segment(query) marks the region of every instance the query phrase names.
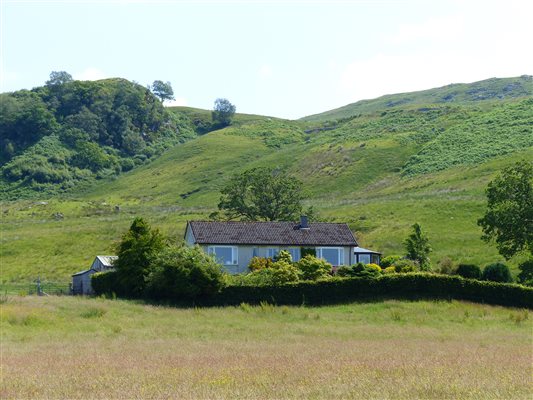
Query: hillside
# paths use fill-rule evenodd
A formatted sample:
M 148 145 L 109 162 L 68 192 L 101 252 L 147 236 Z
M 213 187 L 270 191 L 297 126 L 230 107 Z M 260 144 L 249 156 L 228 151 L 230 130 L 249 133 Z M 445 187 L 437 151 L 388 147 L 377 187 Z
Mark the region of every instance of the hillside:
M 504 102 L 511 99 L 533 96 L 533 75 L 523 75 L 519 77 L 507 78 L 494 78 L 472 83 L 450 84 L 446 86 L 422 91 L 387 95 L 375 99 L 359 101 L 333 110 L 301 118 L 305 121 L 320 121 L 335 120 L 352 117 L 356 115 L 374 113 L 380 111 L 408 106 L 417 106 L 421 107 L 434 104 L 439 105 L 478 105 L 493 102 Z
M 245 115 L 237 116 L 232 126 L 202 134 L 167 150 L 160 156 L 112 179 L 102 179 L 91 186 L 79 187 L 67 196 L 58 197 L 47 194 L 27 200 L 11 200 L 3 203 L 3 280 L 8 281 L 24 281 L 39 274 L 50 279 L 68 280 L 69 274 L 86 268 L 96 254 L 114 253 L 113 247 L 135 215 L 142 215 L 163 231 L 180 239 L 187 220 L 205 218 L 216 208 L 220 189 L 231 175 L 255 166 L 276 166 L 285 168 L 304 182 L 308 195 L 307 203 L 317 209 L 321 219 L 348 222 L 362 246 L 378 249 L 386 254 L 403 252 L 402 242 L 414 222 L 419 222 L 428 233 L 434 250 L 431 256 L 434 265 L 445 256 L 457 261 L 484 264 L 502 259 L 493 247 L 482 242 L 476 221 L 483 214 L 485 200 L 484 188 L 499 170 L 521 158 L 533 159 L 533 95 L 509 95 L 508 85 L 516 81 L 530 83 L 526 78 L 512 78 L 460 86 L 464 93 L 489 83 L 501 91 L 501 100 L 493 101 L 417 104 L 412 103 L 380 109 L 364 114 L 329 122 L 305 121 L 290 121 L 268 117 Z M 196 119 L 209 122 L 210 111 L 177 107 L 169 110 L 179 120 L 188 121 L 197 129 Z M 446 95 L 450 88 L 430 89 L 434 97 Z M 516 266 L 518 260 L 511 260 L 511 266 Z

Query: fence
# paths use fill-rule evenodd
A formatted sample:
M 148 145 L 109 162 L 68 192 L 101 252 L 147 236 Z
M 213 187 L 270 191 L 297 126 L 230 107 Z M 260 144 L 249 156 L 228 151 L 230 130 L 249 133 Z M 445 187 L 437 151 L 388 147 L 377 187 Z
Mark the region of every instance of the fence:
M 71 295 L 71 287 L 69 283 L 56 282 L 37 279 L 29 283 L 4 283 L 0 284 L 0 294 L 19 295 Z

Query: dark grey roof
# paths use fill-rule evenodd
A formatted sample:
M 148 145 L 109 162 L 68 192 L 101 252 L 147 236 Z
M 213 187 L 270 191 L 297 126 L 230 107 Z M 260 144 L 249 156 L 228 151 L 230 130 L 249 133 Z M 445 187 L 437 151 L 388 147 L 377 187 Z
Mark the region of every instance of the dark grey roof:
M 232 221 L 221 222 L 217 221 L 192 221 L 188 223 L 192 230 L 196 244 L 231 244 L 298 246 L 357 246 L 356 239 L 346 223 L 323 223 L 317 222 L 309 224 L 309 229 L 299 229 L 300 224 L 293 222 L 254 222 Z

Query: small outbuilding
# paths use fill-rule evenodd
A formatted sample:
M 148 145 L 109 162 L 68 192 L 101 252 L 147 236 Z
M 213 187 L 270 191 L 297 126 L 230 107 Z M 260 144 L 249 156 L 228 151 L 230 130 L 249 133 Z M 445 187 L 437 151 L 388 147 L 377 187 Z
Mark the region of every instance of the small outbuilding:
M 101 255 L 96 257 L 89 269 L 82 271 L 72 275 L 72 293 L 75 295 L 88 295 L 93 294 L 91 283 L 91 277 L 93 273 L 107 271 L 113 269 L 113 262 L 119 257 L 115 256 L 103 256 Z
M 359 263 L 360 262 L 366 264 L 374 263 L 379 265 L 380 261 L 381 253 L 360 247 L 355 247 L 354 249 L 355 263 Z

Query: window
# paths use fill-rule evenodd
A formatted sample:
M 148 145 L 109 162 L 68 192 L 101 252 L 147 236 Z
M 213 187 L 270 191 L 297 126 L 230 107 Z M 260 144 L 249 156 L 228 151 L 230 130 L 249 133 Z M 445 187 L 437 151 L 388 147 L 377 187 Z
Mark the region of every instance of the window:
M 371 262 L 371 258 L 370 254 L 358 254 L 358 262 L 364 263 L 365 264 L 369 264 Z
M 321 248 L 317 248 L 317 257 L 324 259 L 328 262 L 334 266 L 344 265 L 344 249 L 336 247 L 323 247 Z
M 290 253 L 290 254 L 292 258 L 292 261 L 295 262 L 299 261 L 301 257 L 300 252 L 300 248 L 290 248 L 286 250 Z
M 279 253 L 279 249 L 277 248 L 268 248 L 267 251 L 267 258 L 271 258 L 274 259 L 277 255 Z
M 237 247 L 233 246 L 209 246 L 208 249 L 208 254 L 214 255 L 218 262 L 224 265 L 238 265 L 238 252 Z

